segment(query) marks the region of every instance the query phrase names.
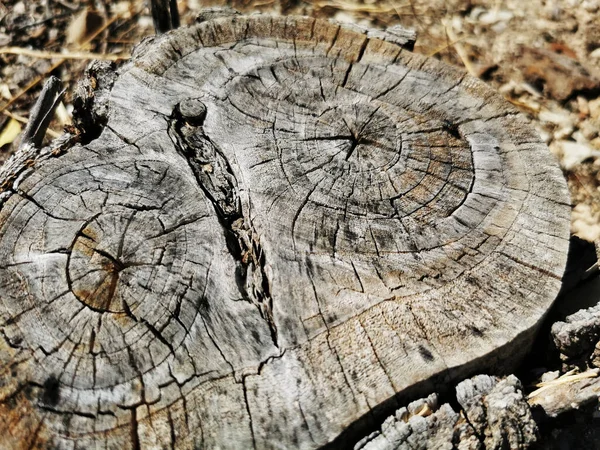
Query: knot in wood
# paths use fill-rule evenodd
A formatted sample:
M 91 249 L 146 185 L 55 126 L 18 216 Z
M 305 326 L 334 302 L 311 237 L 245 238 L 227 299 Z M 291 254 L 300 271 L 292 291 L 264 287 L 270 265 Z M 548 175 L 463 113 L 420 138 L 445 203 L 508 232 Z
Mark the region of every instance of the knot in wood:
M 203 122 L 206 116 L 206 107 L 200 99 L 191 98 L 183 101 L 178 105 L 178 110 L 183 120 L 193 126 L 200 126 Z

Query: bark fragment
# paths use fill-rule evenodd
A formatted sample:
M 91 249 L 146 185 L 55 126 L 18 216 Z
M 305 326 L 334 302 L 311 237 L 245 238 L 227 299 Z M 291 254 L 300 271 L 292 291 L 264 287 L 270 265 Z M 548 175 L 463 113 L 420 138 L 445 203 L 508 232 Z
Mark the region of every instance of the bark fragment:
M 479 375 L 461 382 L 456 388 L 456 396 L 463 410 L 456 411 L 447 403 L 439 406 L 432 399 L 436 398 L 434 394 L 428 398 L 411 403 L 407 408 L 402 408 L 384 422 L 380 432 L 374 433 L 357 444 L 355 450 L 453 449 L 472 450 L 495 449 L 527 449 L 537 441 L 538 431 L 527 402 L 523 395 L 523 389 L 519 380 L 512 375 L 501 380 L 485 375 Z

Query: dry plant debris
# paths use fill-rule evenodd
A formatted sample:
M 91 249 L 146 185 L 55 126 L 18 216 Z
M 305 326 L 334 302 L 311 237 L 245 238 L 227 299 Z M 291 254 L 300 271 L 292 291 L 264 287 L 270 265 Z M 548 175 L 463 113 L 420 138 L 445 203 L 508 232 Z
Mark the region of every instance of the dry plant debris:
M 181 23 L 191 23 L 202 7 L 227 5 L 244 12 L 266 12 L 278 14 L 299 14 L 330 18 L 366 26 L 384 28 L 398 24 L 418 31 L 415 52 L 431 55 L 451 64 L 457 65 L 488 82 L 528 117 L 559 160 L 569 184 L 573 204 L 572 233 L 591 242 L 600 242 L 600 0 L 232 0 L 180 0 Z M 52 74 L 61 78 L 67 88 L 67 94 L 47 134 L 48 141 L 57 135 L 69 121 L 76 81 L 80 79 L 90 58 L 120 61 L 128 57 L 134 45 L 153 32 L 151 16 L 145 1 L 135 0 L 110 2 L 102 0 L 5 0 L 0 5 L 0 163 L 6 160 L 18 143 L 18 135 L 41 88 L 41 82 Z M 567 372 L 555 380 L 541 381 L 539 390 L 529 393 L 530 404 L 557 389 L 572 393 L 584 385 L 597 396 L 597 368 L 584 366 L 578 374 Z M 427 403 L 413 415 L 430 417 L 435 409 Z

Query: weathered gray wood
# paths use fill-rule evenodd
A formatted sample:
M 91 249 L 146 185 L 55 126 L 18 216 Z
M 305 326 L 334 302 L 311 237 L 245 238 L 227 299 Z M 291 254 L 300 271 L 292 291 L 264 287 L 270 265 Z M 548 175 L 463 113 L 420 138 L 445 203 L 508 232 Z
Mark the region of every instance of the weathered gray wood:
M 560 171 L 537 136 L 499 95 L 462 72 L 379 39 L 325 21 L 308 18 L 227 15 L 170 32 L 140 46 L 111 87 L 106 127 L 97 139 L 61 152 L 43 152 L 27 163 L 20 154 L 0 173 L 3 189 L 0 217 L 0 362 L 0 433 L 13 445 L 59 448 L 314 448 L 325 445 L 346 447 L 349 427 L 394 410 L 397 395 L 414 396 L 435 381 L 456 379 L 476 369 L 507 370 L 527 349 L 536 328 L 557 294 L 567 254 L 569 230 L 568 194 Z
M 27 145 L 31 145 L 36 147 L 40 147 L 55 110 L 66 91 L 62 89 L 62 84 L 58 78 L 51 76 L 45 83 L 39 97 L 30 114 L 28 123 L 21 137 L 21 146 Z
M 361 441 L 355 446 L 355 450 L 425 450 L 429 449 L 444 450 L 480 450 L 527 449 L 537 442 L 538 429 L 523 393 L 521 382 L 512 374 L 501 381 L 486 375 L 478 375 L 459 384 L 456 388 L 456 395 L 462 409 L 456 412 L 448 403 L 438 406 L 435 394 L 412 403 L 406 408 L 401 408 L 384 422 L 381 429 Z
M 555 418 L 561 414 L 570 413 L 583 410 L 587 407 L 593 407 L 598 404 L 600 393 L 600 379 L 598 376 L 600 369 L 596 368 L 572 376 L 574 379 L 560 383 L 560 379 L 554 380 L 556 383 L 544 386 L 530 394 L 529 404 L 539 412 L 543 412 L 545 418 Z M 593 421 L 595 418 L 590 410 L 589 420 Z
M 592 364 L 598 367 L 598 361 L 594 361 L 598 356 L 596 349 L 600 340 L 600 304 L 587 309 L 582 309 L 567 317 L 562 321 L 555 322 L 552 326 L 551 333 L 554 346 L 560 355 L 560 359 L 567 364 L 571 364 L 576 366 L 582 363 Z

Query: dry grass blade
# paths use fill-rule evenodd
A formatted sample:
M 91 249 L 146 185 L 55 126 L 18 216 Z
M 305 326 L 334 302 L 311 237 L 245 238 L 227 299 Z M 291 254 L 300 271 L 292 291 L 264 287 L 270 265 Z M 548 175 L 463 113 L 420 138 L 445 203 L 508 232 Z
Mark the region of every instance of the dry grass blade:
M 573 371 L 568 372 L 562 376 L 556 379 L 549 381 L 539 383 L 535 386 L 539 388 L 535 390 L 528 395 L 528 399 L 532 399 L 538 395 L 542 392 L 552 387 L 575 382 L 584 379 L 590 378 L 594 378 L 598 377 L 600 369 L 591 369 L 581 373 L 577 374 L 573 374 Z
M 60 66 L 65 60 L 63 59 L 54 64 L 47 70 L 45 74 L 38 76 L 27 85 L 23 89 L 4 105 L 0 108 L 0 112 L 4 113 L 7 109 L 9 107 L 18 99 L 28 92 L 32 88 L 38 84 L 46 78 L 48 74 L 49 74 L 54 70 Z
M 540 106 L 538 105 L 537 107 L 521 101 L 516 100 L 506 96 L 504 96 L 505 100 L 519 108 L 535 115 L 535 114 L 539 114 L 540 110 Z
M 18 47 L 8 47 L 0 49 L 0 54 L 11 54 L 28 56 L 36 58 L 45 59 L 61 58 L 66 59 L 97 60 L 102 60 L 117 61 L 131 58 L 129 54 L 106 54 L 86 52 L 67 52 L 63 53 L 29 49 Z
M 412 0 L 409 0 L 409 4 L 399 4 L 394 0 L 390 0 L 389 3 L 398 18 L 402 20 L 404 16 L 413 17 L 420 27 L 422 23 L 421 18 L 421 14 L 418 13 Z M 401 8 L 407 8 L 411 11 L 407 13 L 401 12 Z
M 431 408 L 426 402 L 419 410 L 419 411 L 414 414 L 417 416 L 426 417 L 430 416 L 434 412 Z
M 407 5 L 399 5 L 379 4 L 357 4 L 348 2 L 341 0 L 327 0 L 323 1 L 318 1 L 314 3 L 314 7 L 318 9 L 329 8 L 337 9 L 342 11 L 374 14 L 391 13 L 397 12 L 397 9 L 403 6 L 409 6 Z
M 463 39 L 459 39 L 454 32 L 451 26 L 445 26 L 446 33 L 450 41 L 456 52 L 460 58 L 468 73 L 472 76 L 477 78 L 478 74 L 474 68 L 471 62 L 467 52 L 465 48 L 460 41 Z
M 8 111 L 3 111 L 3 114 L 19 122 L 24 124 L 28 124 L 28 119 L 22 116 L 12 113 Z M 60 137 L 62 135 L 61 134 L 53 130 L 49 129 L 47 129 L 45 133 L 54 138 Z

